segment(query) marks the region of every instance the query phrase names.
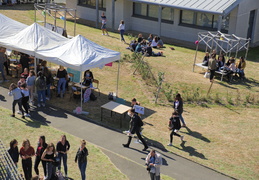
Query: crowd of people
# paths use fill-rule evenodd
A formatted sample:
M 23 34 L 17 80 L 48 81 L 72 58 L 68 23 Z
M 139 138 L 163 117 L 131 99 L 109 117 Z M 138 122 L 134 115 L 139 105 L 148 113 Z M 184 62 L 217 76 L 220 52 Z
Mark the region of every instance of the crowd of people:
M 163 41 L 159 38 L 161 37 L 155 36 L 153 38 L 153 36 L 151 33 L 147 39 L 144 38 L 142 34 L 139 34 L 137 38 L 137 39 L 134 40 L 130 42 L 129 47 L 126 49 L 130 49 L 133 52 L 139 53 L 146 54 L 146 56 L 163 56 L 163 52 L 161 51 L 160 51 L 156 53 L 153 50 L 153 48 L 159 49 L 164 47 Z
M 246 76 L 245 75 L 244 70 L 246 66 L 246 62 L 244 58 L 244 57 L 241 56 L 237 62 L 235 59 L 235 57 L 230 57 L 226 63 L 226 61 L 224 53 L 222 53 L 217 57 L 216 49 L 215 51 L 214 49 L 210 55 L 207 51 L 204 57 L 202 65 L 204 66 L 208 66 L 208 68 L 210 72 L 210 81 L 212 82 L 213 79 L 215 74 L 215 71 L 220 71 L 227 74 L 226 75 L 227 77 L 229 82 L 231 82 L 233 75 L 238 75 L 239 78 L 242 79 Z
M 21 158 L 21 162 L 25 180 L 40 179 L 39 169 L 39 165 L 41 162 L 42 166 L 44 175 L 44 180 L 50 180 L 54 179 L 59 175 L 63 176 L 61 172 L 61 165 L 63 162 L 64 170 L 64 175 L 66 179 L 68 172 L 67 160 L 68 158 L 68 153 L 70 149 L 70 142 L 66 139 L 66 135 L 62 135 L 60 139 L 55 146 L 53 143 L 46 143 L 45 136 L 40 136 L 36 148 L 31 145 L 29 140 L 27 139 L 22 142 L 22 146 L 19 150 L 18 145 L 18 141 L 14 138 L 10 143 L 10 147 L 8 152 L 16 167 L 18 166 L 19 158 Z M 75 163 L 77 163 L 79 168 L 82 180 L 86 180 L 86 173 L 85 175 L 86 170 L 87 162 L 88 151 L 86 147 L 86 141 L 82 140 L 80 145 L 75 156 Z M 33 177 L 32 167 L 33 167 L 36 175 Z M 34 166 L 32 166 L 33 158 L 34 160 Z

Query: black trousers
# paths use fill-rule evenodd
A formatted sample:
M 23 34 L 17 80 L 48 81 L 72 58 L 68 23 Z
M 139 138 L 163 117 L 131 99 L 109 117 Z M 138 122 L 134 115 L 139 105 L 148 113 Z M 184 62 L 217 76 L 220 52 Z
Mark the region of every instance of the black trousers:
M 31 158 L 27 158 L 29 159 L 22 160 L 22 166 L 25 178 L 25 180 L 31 180 L 32 176 L 32 162 Z
M 176 130 L 174 129 L 173 128 L 170 134 L 170 143 L 174 142 L 173 141 L 173 135 L 180 137 L 180 135 L 174 132 Z
M 210 70 L 210 80 L 213 80 L 215 74 L 215 70 Z
M 46 176 L 46 161 L 42 161 L 41 158 L 41 156 L 36 156 L 34 166 L 34 170 L 37 175 L 39 175 L 39 170 L 38 168 L 40 161 L 42 164 L 44 172 L 44 176 Z
M 12 110 L 14 115 L 15 113 L 15 107 L 17 103 L 19 107 L 19 109 L 22 113 L 23 116 L 24 114 L 24 112 L 22 108 L 22 98 L 21 98 L 17 100 L 14 100 L 12 104 Z
M 9 73 L 8 62 L 6 61 L 5 60 L 4 65 L 6 70 L 6 74 L 9 75 Z
M 29 102 L 29 96 L 25 96 L 27 97 L 23 97 L 22 100 L 22 105 L 26 113 L 28 114 L 29 105 L 28 100 Z
M 143 139 L 141 135 L 139 130 L 136 131 L 137 136 L 144 146 L 145 148 L 149 148 L 148 147 L 145 140 Z M 132 138 L 133 137 L 129 136 L 128 139 L 127 145 L 129 146 L 131 142 Z

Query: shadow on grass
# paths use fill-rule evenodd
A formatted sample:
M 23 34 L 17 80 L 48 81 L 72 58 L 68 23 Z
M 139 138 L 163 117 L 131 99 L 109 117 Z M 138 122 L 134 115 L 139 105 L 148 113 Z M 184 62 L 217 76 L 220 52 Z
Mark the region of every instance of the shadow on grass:
M 196 131 L 192 131 L 190 128 L 186 127 L 187 132 L 182 132 L 181 130 L 181 133 L 184 133 L 196 138 L 206 142 L 210 143 L 211 141 L 205 137 L 200 133 Z
M 7 5 L 4 5 L 0 6 L 0 10 L 19 10 L 23 11 L 30 10 L 34 10 L 34 5 L 33 3 L 29 3 L 27 4 L 19 4 L 11 6 Z
M 0 96 L 0 101 L 6 102 L 5 96 L 1 95 Z
M 196 149 L 190 146 L 185 146 L 186 141 L 184 141 L 180 144 L 181 148 L 179 148 L 175 146 L 174 146 L 175 148 L 186 152 L 189 153 L 189 156 L 193 156 L 203 159 L 207 160 L 207 159 L 203 154 L 196 151 Z

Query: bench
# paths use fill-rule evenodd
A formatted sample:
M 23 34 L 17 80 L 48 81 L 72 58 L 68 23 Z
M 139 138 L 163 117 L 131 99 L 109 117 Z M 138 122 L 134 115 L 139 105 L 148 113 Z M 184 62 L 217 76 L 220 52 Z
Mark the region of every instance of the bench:
M 228 74 L 222 71 L 216 71 L 214 72 L 221 75 L 221 82 L 223 80 L 223 76 L 227 75 Z M 201 63 L 197 63 L 193 65 L 196 66 L 197 66 L 202 68 L 208 70 L 208 66 L 201 65 L 203 64 Z

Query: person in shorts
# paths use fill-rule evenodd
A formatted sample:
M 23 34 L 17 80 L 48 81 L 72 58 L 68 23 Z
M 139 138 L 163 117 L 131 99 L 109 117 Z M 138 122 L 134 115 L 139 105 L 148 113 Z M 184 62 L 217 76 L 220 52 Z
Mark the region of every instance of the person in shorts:
M 101 18 L 102 26 L 101 27 L 102 31 L 102 35 L 105 35 L 105 31 L 107 36 L 108 36 L 108 32 L 106 28 L 106 25 L 107 19 L 104 12 L 103 11 Z

